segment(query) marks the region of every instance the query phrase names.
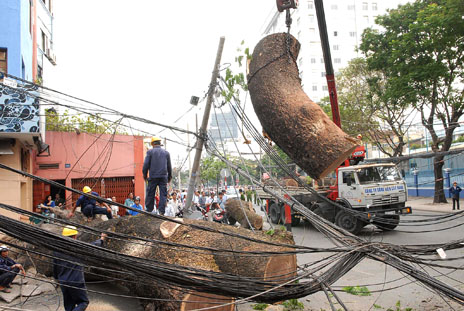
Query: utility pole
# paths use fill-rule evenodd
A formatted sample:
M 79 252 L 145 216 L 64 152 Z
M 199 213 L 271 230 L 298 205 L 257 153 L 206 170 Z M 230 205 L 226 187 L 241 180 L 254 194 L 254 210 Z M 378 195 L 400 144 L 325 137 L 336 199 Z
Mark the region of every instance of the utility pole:
M 191 176 L 192 171 L 191 154 L 191 150 L 189 149 L 190 143 L 190 135 L 191 134 L 187 133 L 187 146 L 188 157 L 189 171 L 189 176 Z M 187 122 L 187 131 L 189 131 L 189 125 Z
M 200 163 L 203 146 L 205 142 L 205 135 L 206 135 L 210 112 L 217 81 L 219 74 L 219 67 L 222 55 L 225 39 L 225 37 L 221 37 L 219 43 L 216 58 L 215 64 L 213 69 L 211 81 L 209 87 L 206 105 L 199 133 L 199 137 L 197 138 L 195 155 L 191 174 L 189 182 L 187 197 L 185 205 L 183 209 L 184 215 L 186 215 L 186 211 L 190 209 L 191 204 L 196 181 L 199 170 Z

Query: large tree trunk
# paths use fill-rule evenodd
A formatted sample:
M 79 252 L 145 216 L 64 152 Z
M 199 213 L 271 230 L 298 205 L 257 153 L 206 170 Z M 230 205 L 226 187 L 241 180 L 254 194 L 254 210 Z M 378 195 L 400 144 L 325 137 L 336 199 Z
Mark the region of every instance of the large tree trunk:
M 242 228 L 250 229 L 250 223 L 254 229 L 261 230 L 263 226 L 263 218 L 256 213 L 253 208 L 251 202 L 243 201 L 237 198 L 232 199 L 228 199 L 225 205 L 226 211 L 230 222 L 231 218 L 239 222 Z
M 165 263 L 242 276 L 250 278 L 258 278 L 268 281 L 284 282 L 296 277 L 296 255 L 282 255 L 244 256 L 238 253 L 213 252 L 197 249 L 201 247 L 242 251 L 284 251 L 290 249 L 281 247 L 255 243 L 214 232 L 209 232 L 142 215 L 131 217 L 124 217 L 91 224 L 98 229 L 144 238 L 176 243 L 192 246 L 194 248 L 176 247 L 163 244 L 109 237 L 104 247 L 122 254 L 144 258 L 149 258 Z M 104 270 L 96 270 L 92 269 L 92 273 L 98 273 L 109 277 L 120 278 L 125 277 L 128 281 L 121 281 L 122 285 L 126 286 L 134 296 L 158 298 L 162 300 L 140 300 L 146 311 L 158 310 L 162 311 L 181 310 L 192 310 L 232 302 L 234 298 L 219 292 L 211 292 L 207 289 L 190 289 L 142 278 L 135 279 L 125 274 L 113 274 Z M 215 229 L 243 235 L 262 240 L 280 243 L 294 244 L 291 233 L 283 231 L 276 232 L 272 237 L 261 231 L 253 232 L 248 230 L 212 222 L 184 219 L 180 219 L 185 223 L 197 224 Z M 39 272 L 50 275 L 51 271 L 50 260 L 45 260 L 38 268 Z M 77 237 L 81 240 L 90 242 L 96 239 L 95 235 L 85 233 Z M 60 226 L 50 225 L 43 225 L 46 229 L 56 232 L 60 230 Z M 234 305 L 213 309 L 219 311 L 234 311 Z
M 444 189 L 443 168 L 444 164 L 444 156 L 439 156 L 434 158 L 434 176 L 435 178 L 434 199 L 433 203 L 447 203 L 447 202 Z
M 319 179 L 331 172 L 348 158 L 357 145 L 357 141 L 350 137 L 334 124 L 319 106 L 308 98 L 302 89 L 297 66 L 295 62 L 298 56 L 300 44 L 293 36 L 289 37 L 289 47 L 293 60 L 286 51 L 287 47 L 287 34 L 280 33 L 268 36 L 261 40 L 255 48 L 252 57 L 248 78 L 248 85 L 254 109 L 265 131 L 274 142 L 311 177 Z

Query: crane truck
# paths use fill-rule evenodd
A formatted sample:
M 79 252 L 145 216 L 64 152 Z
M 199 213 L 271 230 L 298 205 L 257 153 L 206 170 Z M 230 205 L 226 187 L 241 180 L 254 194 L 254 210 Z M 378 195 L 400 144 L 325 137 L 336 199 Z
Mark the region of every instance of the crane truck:
M 288 187 L 283 191 L 276 188 L 275 191 L 285 196 L 291 195 L 315 213 L 354 234 L 359 233 L 363 227 L 370 223 L 385 231 L 394 230 L 398 226 L 401 214 L 408 214 L 412 212 L 411 207 L 406 207 L 407 195 L 407 186 L 395 164 L 362 164 L 366 154 L 364 146 L 358 146 L 353 152 L 350 158 L 345 160 L 335 171 L 335 183 L 324 189 L 318 189 L 317 194 L 302 187 L 292 188 Z M 319 28 L 326 70 L 326 76 L 330 98 L 333 122 L 341 129 L 341 123 L 336 90 L 335 77 L 331 57 L 323 4 L 322 0 L 315 0 L 315 7 Z M 261 189 L 257 189 L 258 195 L 266 201 L 266 210 L 272 222 L 285 224 L 291 231 L 291 226 L 299 224 L 302 217 L 288 205 L 269 195 Z M 298 0 L 277 0 L 277 7 L 279 12 L 286 11 L 286 25 L 290 29 L 291 21 L 290 9 L 296 9 L 298 5 Z M 357 217 L 353 213 L 349 213 L 346 209 L 351 209 L 361 212 L 364 217 Z M 337 207 L 331 201 L 343 206 L 345 209 Z

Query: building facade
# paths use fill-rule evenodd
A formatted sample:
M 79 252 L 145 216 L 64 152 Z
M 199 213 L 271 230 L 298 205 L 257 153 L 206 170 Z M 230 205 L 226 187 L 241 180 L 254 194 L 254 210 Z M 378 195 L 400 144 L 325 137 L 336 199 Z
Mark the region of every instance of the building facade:
M 34 154 L 44 151 L 44 121 L 41 117 L 38 88 L 21 80 L 42 83 L 42 78 L 38 79 L 39 66 L 37 41 L 37 34 L 42 25 L 51 25 L 53 18 L 50 0 L 1 0 L 0 5 L 0 163 L 29 173 L 33 173 L 33 162 Z M 0 202 L 30 211 L 33 207 L 33 184 L 31 180 L 17 174 L 0 169 Z M 5 214 L 17 219 L 22 219 L 19 215 L 0 209 L 0 214 Z M 47 9 L 48 2 L 48 19 L 37 15 L 43 8 Z
M 220 143 L 226 140 L 236 139 L 238 138 L 239 130 L 238 125 L 236 120 L 238 117 L 232 112 L 217 113 L 216 115 L 213 111 L 211 116 L 211 120 L 210 124 L 209 131 L 210 138 L 214 140 L 215 142 Z
M 108 198 L 115 196 L 118 203 L 123 203 L 130 191 L 141 198 L 141 204 L 144 205 L 145 191 L 145 184 L 142 172 L 144 158 L 147 148 L 143 142 L 144 137 L 124 135 L 97 134 L 74 132 L 63 132 L 47 131 L 46 136 L 50 151 L 50 156 L 44 157 L 36 157 L 33 162 L 33 174 L 52 180 L 68 187 L 80 190 L 85 186 L 89 186 L 103 197 Z M 46 196 L 50 195 L 54 198 L 56 193 L 60 194 L 62 198 L 66 198 L 67 205 L 70 206 L 76 202 L 78 195 L 40 182 L 34 182 L 34 198 L 33 206 L 43 202 Z
M 362 54 L 356 50 L 360 44 L 363 31 L 369 27 L 375 27 L 375 18 L 386 13 L 388 9 L 396 8 L 400 4 L 404 4 L 408 0 L 348 0 L 344 1 L 336 0 L 324 0 L 324 8 L 333 66 L 336 74 L 342 68 L 347 66 L 350 60 Z M 299 3 L 298 9 L 292 11 L 292 22 L 291 34 L 297 38 L 301 44 L 301 50 L 297 61 L 304 90 L 314 102 L 318 102 L 329 95 L 326 80 L 324 62 L 314 0 L 304 0 Z M 270 34 L 280 32 L 286 32 L 285 19 L 285 13 L 276 12 L 266 23 L 264 34 Z

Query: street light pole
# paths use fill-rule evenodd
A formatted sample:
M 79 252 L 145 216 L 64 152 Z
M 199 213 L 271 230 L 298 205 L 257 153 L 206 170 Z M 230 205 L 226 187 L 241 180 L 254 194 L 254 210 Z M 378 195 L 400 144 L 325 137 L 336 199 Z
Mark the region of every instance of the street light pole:
M 188 191 L 186 201 L 183 210 L 185 216 L 186 211 L 190 209 L 191 204 L 196 181 L 199 170 L 201 155 L 203 147 L 205 140 L 211 107 L 216 86 L 216 81 L 219 75 L 219 67 L 222 55 L 225 39 L 225 37 L 221 37 L 220 40 L 216 57 L 215 65 L 214 66 L 211 81 L 209 87 L 206 105 L 199 133 L 197 140 L 195 150 L 196 148 L 195 156 L 189 181 Z

